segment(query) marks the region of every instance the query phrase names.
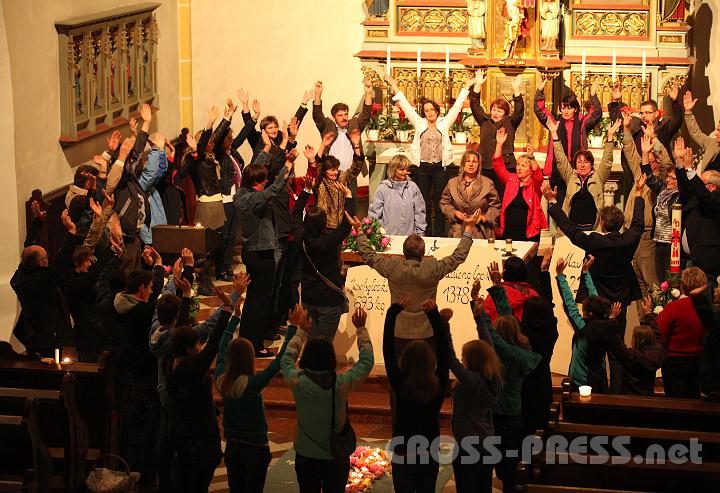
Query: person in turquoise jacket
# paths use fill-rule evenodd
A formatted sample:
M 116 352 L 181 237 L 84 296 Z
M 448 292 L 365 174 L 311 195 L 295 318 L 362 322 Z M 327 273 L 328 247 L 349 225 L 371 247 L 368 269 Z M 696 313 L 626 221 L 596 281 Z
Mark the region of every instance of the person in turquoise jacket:
M 518 451 L 520 446 L 520 436 L 522 424 L 522 383 L 525 376 L 534 370 L 542 359 L 541 355 L 532 352 L 527 337 L 522 334 L 519 321 L 513 315 L 505 315 L 497 318 L 493 328 L 489 328 L 496 352 L 505 368 L 504 386 L 493 409 L 493 420 L 496 434 L 502 439 L 499 448 L 503 455 L 499 463 L 495 465 L 496 475 L 503 481 L 503 493 L 515 492 L 517 455 L 510 457 L 507 451 Z M 510 309 L 505 289 L 502 285 L 497 263 L 493 262 L 493 266 L 488 268 L 493 284 L 488 291 L 500 313 L 507 313 Z
M 227 326 L 220 342 L 216 361 L 215 382 L 224 402 L 223 427 L 226 441 L 225 456 L 225 464 L 227 468 L 229 489 L 233 493 L 245 492 L 250 493 L 262 493 L 271 456 L 268 437 L 268 427 L 265 415 L 262 391 L 280 370 L 280 363 L 289 342 L 297 332 L 297 324 L 303 324 L 307 319 L 297 317 L 298 311 L 297 306 L 291 316 L 286 338 L 275 359 L 261 372 L 255 374 L 255 356 L 252 342 L 242 337 L 232 339 L 240 321 L 240 314 L 237 309 Z
M 349 393 L 370 373 L 374 363 L 373 347 L 365 325 L 367 314 L 363 309 L 357 309 L 352 316 L 352 321 L 357 329 L 358 360 L 350 369 L 339 375 L 335 374 L 336 360 L 332 344 L 322 337 L 308 341 L 307 325 L 302 325 L 289 343 L 280 363 L 284 379 L 293 392 L 296 404 L 297 424 L 294 446 L 296 454 L 295 467 L 298 484 L 302 492 L 344 493 L 350 467 L 349 457 L 333 457 L 330 444 L 331 420 L 334 405 L 336 419 L 335 428 L 338 432 L 343 429 L 348 418 L 346 406 Z M 297 369 L 295 363 L 303 346 L 305 347 Z M 300 306 L 301 316 L 306 319 L 306 312 Z M 333 385 L 335 390 L 335 403 L 331 398 Z

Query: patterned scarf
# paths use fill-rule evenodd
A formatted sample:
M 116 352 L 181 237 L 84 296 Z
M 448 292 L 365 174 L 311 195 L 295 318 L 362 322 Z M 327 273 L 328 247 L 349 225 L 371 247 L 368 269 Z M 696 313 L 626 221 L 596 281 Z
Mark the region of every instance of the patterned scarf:
M 327 178 L 323 178 L 318 188 L 317 199 L 317 205 L 326 212 L 327 218 L 326 228 L 331 229 L 336 229 L 341 222 L 343 217 L 344 211 L 345 196 L 333 186 L 334 181 Z

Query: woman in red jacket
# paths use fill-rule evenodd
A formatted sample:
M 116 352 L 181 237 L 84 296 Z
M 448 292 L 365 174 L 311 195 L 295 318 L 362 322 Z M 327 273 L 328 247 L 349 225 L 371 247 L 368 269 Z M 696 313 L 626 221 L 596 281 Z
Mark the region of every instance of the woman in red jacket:
M 500 227 L 495 231 L 498 238 L 510 238 L 517 241 L 539 241 L 541 230 L 547 227 L 547 221 L 541 205 L 541 186 L 543 182 L 543 175 L 532 153 L 532 147 L 528 146 L 527 153 L 518 157 L 515 174 L 508 172 L 504 164 L 502 147 L 508 137 L 504 127 L 497 130 L 495 153 L 493 157 L 493 166 L 498 178 L 505 186 L 500 217 Z

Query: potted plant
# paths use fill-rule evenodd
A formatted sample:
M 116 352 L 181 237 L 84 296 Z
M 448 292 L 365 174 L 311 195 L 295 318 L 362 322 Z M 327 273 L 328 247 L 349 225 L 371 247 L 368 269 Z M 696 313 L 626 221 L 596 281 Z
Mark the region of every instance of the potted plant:
M 382 106 L 380 103 L 373 103 L 372 105 L 371 116 L 366 128 L 367 139 L 371 141 L 377 141 L 379 138 L 380 128 L 382 124 L 384 117 L 381 112 Z
M 590 135 L 590 148 L 603 148 L 603 140 L 608 128 L 610 124 L 610 120 L 609 117 L 603 117 L 593 129 Z
M 406 116 L 404 112 L 400 108 L 398 117 L 394 123 L 394 126 L 396 130 L 396 134 L 397 140 L 401 142 L 405 142 L 409 141 L 409 137 L 410 131 L 413 127 L 409 120 Z
M 463 111 L 459 113 L 457 117 L 450 130 L 453 132 L 454 138 L 454 142 L 458 144 L 467 144 L 467 131 L 472 125 L 471 118 L 472 120 L 472 114 Z

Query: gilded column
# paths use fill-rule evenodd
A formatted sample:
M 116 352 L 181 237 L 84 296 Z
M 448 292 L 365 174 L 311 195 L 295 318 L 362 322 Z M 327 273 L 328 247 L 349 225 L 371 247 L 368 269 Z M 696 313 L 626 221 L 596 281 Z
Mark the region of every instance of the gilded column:
M 182 127 L 186 127 L 192 129 L 193 123 L 192 84 L 192 50 L 191 27 L 191 0 L 179 0 L 178 5 L 179 70 L 180 106 L 180 120 Z

